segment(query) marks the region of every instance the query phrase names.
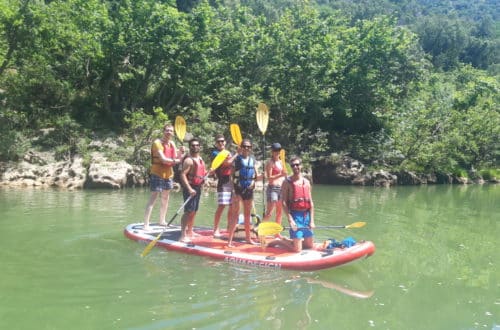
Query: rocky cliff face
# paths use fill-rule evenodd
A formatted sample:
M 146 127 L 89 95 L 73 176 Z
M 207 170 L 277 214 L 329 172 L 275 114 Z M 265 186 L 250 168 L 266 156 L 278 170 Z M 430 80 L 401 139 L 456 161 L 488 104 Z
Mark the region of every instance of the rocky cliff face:
M 109 161 L 102 155 L 98 153 L 93 153 L 89 166 L 84 165 L 83 159 L 77 155 L 73 159 L 65 161 L 55 161 L 51 153 L 45 152 L 29 152 L 22 161 L 17 163 L 11 162 L 0 164 L 0 184 L 4 185 L 24 187 L 32 186 L 39 187 L 52 187 L 68 189 L 99 188 L 105 188 L 118 189 L 126 187 L 141 186 L 145 184 L 144 169 L 129 164 L 123 161 Z

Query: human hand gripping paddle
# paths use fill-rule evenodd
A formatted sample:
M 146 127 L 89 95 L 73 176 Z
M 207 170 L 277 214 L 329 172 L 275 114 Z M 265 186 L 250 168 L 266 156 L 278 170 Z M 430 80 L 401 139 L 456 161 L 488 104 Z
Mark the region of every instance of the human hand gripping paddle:
M 189 196 L 184 202 L 171 219 L 168 223 L 166 227 L 159 233 L 157 237 L 148 244 L 141 254 L 141 257 L 145 257 L 151 250 L 156 244 L 161 237 L 164 232 L 170 225 L 184 207 L 193 196 Z M 210 171 L 205 175 L 204 180 L 207 178 L 211 171 L 215 170 L 222 164 L 229 154 L 229 151 L 223 150 L 214 158 L 211 164 Z
M 275 235 L 279 233 L 284 229 L 290 229 L 290 227 L 284 227 L 279 224 L 275 222 L 263 222 L 259 224 L 258 231 L 258 236 L 265 235 L 263 236 Z M 343 225 L 321 226 L 317 226 L 313 229 L 343 229 L 360 228 L 365 226 L 367 222 L 356 222 L 349 225 Z

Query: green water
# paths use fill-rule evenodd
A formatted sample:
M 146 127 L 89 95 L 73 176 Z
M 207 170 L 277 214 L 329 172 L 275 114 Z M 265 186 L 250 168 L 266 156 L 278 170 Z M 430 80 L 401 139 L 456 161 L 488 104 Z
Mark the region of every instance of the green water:
M 139 256 L 145 246 L 124 237 L 122 231 L 126 224 L 140 221 L 149 193 L 145 188 L 119 191 L 66 191 L 0 188 L 0 217 L 2 225 L 0 232 L 0 329 L 496 329 L 500 329 L 500 284 L 498 242 L 500 235 L 500 187 L 493 185 L 400 187 L 390 189 L 326 186 L 314 186 L 317 225 L 341 225 L 366 220 L 366 227 L 349 230 L 316 230 L 317 239 L 355 237 L 374 241 L 378 249 L 374 256 L 342 268 L 311 272 L 277 271 L 236 265 L 154 249 L 145 259 Z M 215 195 L 207 193 L 203 198 L 196 224 L 210 225 L 215 208 Z M 180 193 L 173 193 L 168 218 L 182 202 Z M 262 212 L 261 193 L 257 197 L 257 211 Z M 158 210 L 156 206 L 153 220 L 157 219 Z

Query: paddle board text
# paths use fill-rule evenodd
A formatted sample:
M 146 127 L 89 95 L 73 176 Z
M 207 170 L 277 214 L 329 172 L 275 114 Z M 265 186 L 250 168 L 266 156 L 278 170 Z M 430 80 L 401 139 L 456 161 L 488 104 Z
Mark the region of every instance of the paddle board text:
M 262 261 L 257 261 L 249 260 L 233 257 L 225 257 L 224 261 L 231 263 L 241 264 L 259 267 L 281 269 L 281 264 L 277 263 L 273 263 Z

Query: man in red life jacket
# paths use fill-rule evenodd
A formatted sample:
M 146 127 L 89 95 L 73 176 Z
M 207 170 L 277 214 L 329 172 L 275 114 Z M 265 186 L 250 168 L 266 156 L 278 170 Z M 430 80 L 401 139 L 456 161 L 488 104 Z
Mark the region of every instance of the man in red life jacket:
M 173 166 L 180 163 L 185 149 L 182 146 L 178 151 L 172 139 L 174 128 L 169 122 L 163 127 L 163 137 L 160 139 L 155 139 L 151 147 L 151 156 L 150 185 L 151 195 L 145 210 L 144 219 L 144 229 L 149 230 L 150 217 L 157 197 L 161 194 L 161 202 L 159 224 L 166 225 L 165 219 L 167 213 L 169 198 L 169 193 L 173 186 Z
M 307 249 L 314 248 L 314 242 L 312 229 L 315 229 L 314 216 L 314 204 L 312 200 L 312 187 L 309 180 L 304 177 L 301 171 L 302 167 L 302 163 L 300 157 L 293 157 L 290 163 L 293 171 L 293 175 L 287 178 L 282 185 L 282 189 L 283 209 L 288 218 L 290 226 L 290 236 L 291 240 L 283 238 L 270 242 L 267 246 L 281 246 L 295 252 L 300 252 L 303 248 Z
M 194 138 L 189 141 L 189 155 L 184 159 L 180 176 L 183 189 L 184 202 L 191 196 L 190 201 L 184 206 L 184 213 L 181 220 L 181 234 L 180 241 L 185 242 L 189 242 L 195 235 L 193 231 L 194 221 L 197 210 L 198 211 L 201 194 L 201 189 L 207 173 L 204 162 L 200 155 L 200 141 L 196 138 Z

